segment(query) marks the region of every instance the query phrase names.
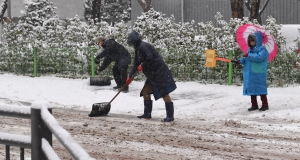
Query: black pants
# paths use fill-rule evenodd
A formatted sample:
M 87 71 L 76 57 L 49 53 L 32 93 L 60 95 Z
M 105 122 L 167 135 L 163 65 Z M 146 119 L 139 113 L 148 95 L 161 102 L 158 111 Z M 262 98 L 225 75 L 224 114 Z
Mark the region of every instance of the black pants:
M 123 87 L 125 85 L 127 77 L 128 71 L 127 73 L 128 67 L 128 65 L 127 65 L 120 67 L 120 70 L 117 64 L 115 64 L 113 68 L 113 75 L 116 83 L 118 87 Z

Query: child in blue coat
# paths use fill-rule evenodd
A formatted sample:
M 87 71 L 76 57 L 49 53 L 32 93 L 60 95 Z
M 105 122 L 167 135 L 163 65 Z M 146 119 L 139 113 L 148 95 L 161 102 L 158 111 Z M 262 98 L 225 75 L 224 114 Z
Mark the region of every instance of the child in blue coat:
M 269 54 L 267 50 L 262 44 L 262 32 L 258 31 L 253 34 L 248 35 L 248 46 L 250 47 L 248 51 L 244 56 L 244 57 L 241 58 L 236 62 L 243 65 L 243 79 L 244 83 L 243 90 L 243 95 L 246 95 L 251 96 L 251 102 L 252 106 L 247 110 L 250 111 L 257 110 L 258 108 L 257 97 L 259 95 L 261 99 L 262 103 L 262 107 L 258 109 L 260 110 L 258 111 L 264 111 L 269 109 L 267 97 L 267 78 L 268 62 L 268 58 Z

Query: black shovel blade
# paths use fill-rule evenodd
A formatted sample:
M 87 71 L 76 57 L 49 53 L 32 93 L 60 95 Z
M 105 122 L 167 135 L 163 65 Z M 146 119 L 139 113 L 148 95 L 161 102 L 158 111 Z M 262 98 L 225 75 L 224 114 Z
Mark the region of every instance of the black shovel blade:
M 111 85 L 111 78 L 109 77 L 102 77 L 104 78 L 96 77 L 90 77 L 90 86 L 107 86 Z
M 87 116 L 92 117 L 105 116 L 109 113 L 111 106 L 110 104 L 108 105 L 107 106 L 108 102 L 103 102 L 105 103 L 94 103 L 92 107 L 92 109 L 91 113 Z

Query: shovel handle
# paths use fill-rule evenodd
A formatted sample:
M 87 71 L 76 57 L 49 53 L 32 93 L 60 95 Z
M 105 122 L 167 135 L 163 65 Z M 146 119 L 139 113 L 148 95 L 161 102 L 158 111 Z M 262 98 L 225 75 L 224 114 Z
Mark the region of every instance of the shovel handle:
M 224 62 L 229 62 L 227 63 L 231 62 L 235 63 L 237 61 L 224 58 L 216 57 L 215 60 L 223 61 Z
M 118 96 L 121 91 L 123 91 L 126 86 L 129 86 L 126 84 L 121 88 L 120 89 L 118 92 L 106 106 L 109 106 L 114 99 Z M 137 70 L 132 76 L 130 79 L 133 80 L 133 79 L 139 71 Z

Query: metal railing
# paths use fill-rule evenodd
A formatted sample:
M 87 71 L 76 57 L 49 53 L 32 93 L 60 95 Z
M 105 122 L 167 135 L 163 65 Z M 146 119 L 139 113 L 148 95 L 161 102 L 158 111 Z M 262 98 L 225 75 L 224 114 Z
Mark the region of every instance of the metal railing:
M 26 119 L 30 119 L 31 123 L 31 136 L 22 135 L 6 133 L 0 132 L 0 144 L 5 144 L 6 155 L 6 160 L 10 160 L 10 146 L 20 147 L 20 159 L 24 160 L 24 148 L 31 149 L 31 160 L 60 159 L 52 147 L 52 135 L 54 135 L 75 160 L 94 160 L 94 158 L 91 158 L 87 152 L 82 148 L 81 148 L 79 144 L 75 142 L 68 132 L 59 125 L 55 119 L 52 114 L 52 108 L 48 108 L 42 104 L 39 108 L 35 106 L 24 106 L 4 105 L 0 105 L 0 116 L 12 117 Z

